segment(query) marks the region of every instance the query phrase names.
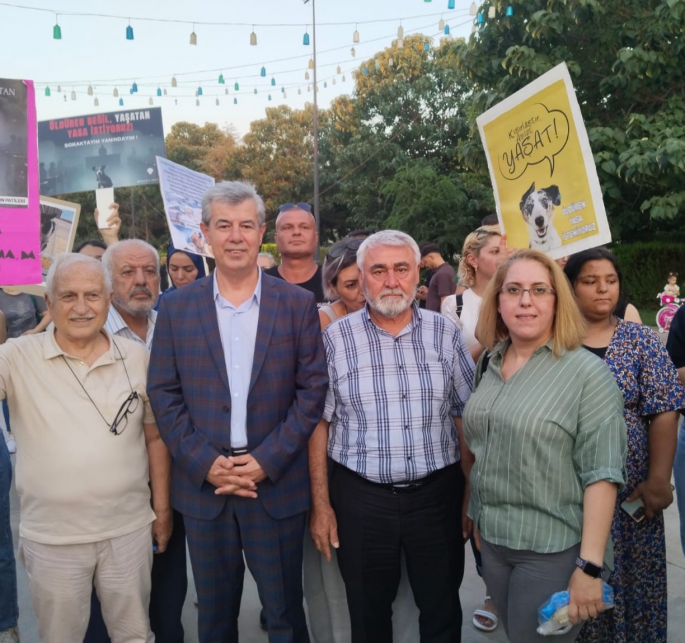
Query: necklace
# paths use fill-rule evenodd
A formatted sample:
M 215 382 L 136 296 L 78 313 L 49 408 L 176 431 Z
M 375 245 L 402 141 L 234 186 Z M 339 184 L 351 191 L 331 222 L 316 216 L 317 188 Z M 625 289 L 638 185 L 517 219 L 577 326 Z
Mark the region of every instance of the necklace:
M 111 427 L 113 423 L 108 422 L 94 401 L 79 378 L 66 359 L 62 353 L 61 358 L 67 366 L 76 380 L 79 384 L 95 409 L 108 427 Z M 130 378 L 126 368 L 124 359 L 118 346 L 112 338 L 112 342 L 120 358 L 126 374 L 127 380 L 131 389 L 131 396 L 134 393 Z

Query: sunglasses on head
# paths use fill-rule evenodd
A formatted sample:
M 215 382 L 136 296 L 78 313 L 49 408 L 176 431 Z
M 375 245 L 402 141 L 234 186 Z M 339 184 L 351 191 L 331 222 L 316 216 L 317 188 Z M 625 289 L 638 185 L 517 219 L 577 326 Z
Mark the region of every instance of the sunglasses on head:
M 327 253 L 326 258 L 334 260 L 339 258 L 348 252 L 352 253 L 356 253 L 363 241 L 362 239 L 356 239 L 352 238 L 341 241 L 334 245 Z
M 299 202 L 301 203 L 290 203 L 282 204 L 279 208 L 279 214 L 288 211 L 297 209 L 305 211 L 311 213 L 312 209 L 308 203 Z

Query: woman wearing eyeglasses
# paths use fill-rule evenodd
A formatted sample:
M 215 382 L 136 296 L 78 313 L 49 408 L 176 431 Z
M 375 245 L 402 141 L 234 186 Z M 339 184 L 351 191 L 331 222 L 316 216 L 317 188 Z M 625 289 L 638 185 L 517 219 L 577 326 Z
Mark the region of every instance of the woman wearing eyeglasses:
M 481 357 L 476 377 L 476 388 L 465 408 L 463 420 L 465 438 L 476 460 L 470 473 L 471 495 L 469 511 L 481 545 L 484 577 L 511 643 L 528 643 L 547 640 L 537 633 L 537 609 L 555 592 L 570 589 L 571 600 L 568 613 L 575 626 L 570 632 L 554 637 L 557 643 L 571 643 L 581 627 L 579 620 L 596 616 L 602 608 L 602 565 L 612 561 L 607 546 L 618 486 L 623 483 L 626 440 L 622 397 L 608 369 L 598 358 L 582 348 L 585 324 L 561 269 L 545 255 L 529 249 L 514 251 L 498 268 L 483 296 L 475 337 L 492 353 L 486 365 Z
M 329 643 L 349 643 L 351 638 L 350 620 L 345 586 L 337 562 L 335 550 L 330 548 L 330 559 L 326 560 L 316 547 L 312 538 L 306 533 L 304 549 L 304 593 L 308 608 L 309 622 L 314 641 Z M 348 238 L 335 243 L 328 251 L 322 269 L 323 292 L 328 300 L 334 303 L 320 307 L 319 314 L 322 331 L 339 318 L 361 309 L 366 304 L 357 263 L 356 253 L 364 238 Z M 418 622 L 418 613 L 405 569 L 403 573 L 394 607 L 394 623 L 395 639 L 397 643 L 414 643 L 419 639 Z M 310 468 L 327 462 L 328 433 L 317 428 L 309 442 Z M 313 515 L 311 523 L 312 534 L 318 529 L 329 529 Z
M 594 248 L 571 256 L 564 270 L 587 323 L 583 346 L 605 361 L 622 392 L 625 402 L 625 420 L 628 432 L 627 480 L 615 506 L 611 532 L 615 550 L 616 566 L 608 582 L 614 589 L 616 607 L 584 627 L 579 638 L 583 643 L 667 643 L 667 623 L 666 549 L 663 512 L 673 501 L 671 479 L 677 436 L 678 410 L 685 407 L 685 393 L 677 372 L 660 338 L 648 327 L 618 319 L 615 312 L 621 289 L 621 274 L 615 255 L 603 248 Z M 638 523 L 621 505 L 636 500 L 642 502 L 644 515 Z

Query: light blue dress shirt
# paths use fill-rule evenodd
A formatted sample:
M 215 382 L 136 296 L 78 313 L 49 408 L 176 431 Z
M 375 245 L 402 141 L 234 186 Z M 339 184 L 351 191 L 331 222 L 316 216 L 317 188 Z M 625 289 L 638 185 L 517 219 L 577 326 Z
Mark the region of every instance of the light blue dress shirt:
M 231 447 L 235 449 L 245 448 L 248 444 L 247 433 L 247 402 L 253 363 L 260 305 L 262 276 L 259 269 L 259 278 L 253 295 L 240 306 L 236 307 L 223 298 L 219 291 L 215 271 L 213 281 L 213 292 L 231 396 L 231 425 L 230 429 Z

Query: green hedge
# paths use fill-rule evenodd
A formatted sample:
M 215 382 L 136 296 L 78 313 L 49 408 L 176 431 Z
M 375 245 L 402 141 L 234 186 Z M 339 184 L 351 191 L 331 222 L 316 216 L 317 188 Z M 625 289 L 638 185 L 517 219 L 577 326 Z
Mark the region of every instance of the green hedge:
M 623 274 L 623 288 L 630 300 L 636 307 L 651 310 L 657 309 L 661 306 L 656 298 L 666 284 L 669 272 L 679 272 L 679 277 L 678 281 L 681 286 L 681 294 L 685 296 L 685 288 L 682 283 L 685 279 L 685 244 L 656 242 L 625 244 L 614 245 L 610 250 L 616 255 Z

